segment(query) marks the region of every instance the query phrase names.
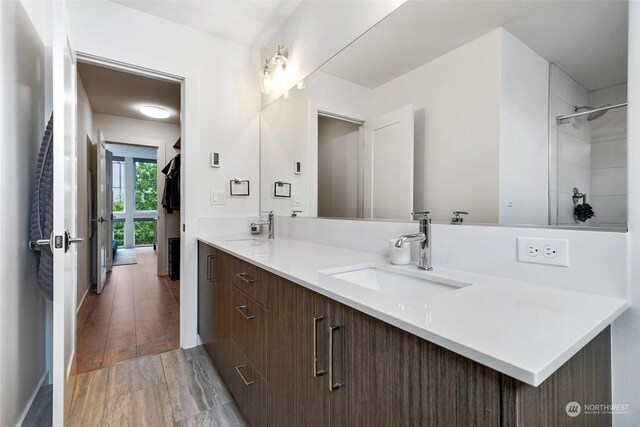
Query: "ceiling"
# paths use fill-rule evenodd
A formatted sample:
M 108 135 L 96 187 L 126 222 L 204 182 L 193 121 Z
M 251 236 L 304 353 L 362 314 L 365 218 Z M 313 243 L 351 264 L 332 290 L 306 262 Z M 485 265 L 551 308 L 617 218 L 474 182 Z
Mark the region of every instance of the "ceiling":
M 260 48 L 267 44 L 276 32 L 303 0 L 144 0 L 110 0 L 116 3 L 171 21 L 229 40 L 249 46 Z
M 181 89 L 179 83 L 170 82 L 137 75 L 84 63 L 78 63 L 78 70 L 93 112 L 113 115 L 137 119 L 149 120 L 166 123 L 180 124 Z M 164 107 L 170 111 L 171 115 L 168 119 L 154 119 L 141 114 L 139 108 L 146 105 L 150 105 Z
M 322 70 L 341 78 L 372 88 L 402 75 L 499 27 L 503 27 L 546 60 L 553 63 L 590 91 L 626 82 L 627 78 L 627 24 L 628 2 L 619 0 L 599 1 L 478 1 L 474 0 L 448 1 L 432 1 L 410 0 L 399 8 L 342 52 L 323 66 Z M 371 64 L 367 68 L 361 64 Z

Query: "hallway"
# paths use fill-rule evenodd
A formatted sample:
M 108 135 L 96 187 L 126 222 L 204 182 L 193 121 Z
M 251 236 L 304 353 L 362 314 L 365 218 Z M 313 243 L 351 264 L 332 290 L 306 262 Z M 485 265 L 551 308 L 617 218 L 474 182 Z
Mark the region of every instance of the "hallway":
M 79 311 L 77 322 L 77 372 L 84 372 L 112 366 L 121 362 L 144 356 L 161 353 L 179 348 L 180 325 L 179 304 L 179 281 L 173 281 L 167 276 L 156 276 L 156 254 L 151 247 L 136 248 L 139 264 L 114 266 L 112 271 L 107 277 L 107 283 L 102 294 L 89 293 Z

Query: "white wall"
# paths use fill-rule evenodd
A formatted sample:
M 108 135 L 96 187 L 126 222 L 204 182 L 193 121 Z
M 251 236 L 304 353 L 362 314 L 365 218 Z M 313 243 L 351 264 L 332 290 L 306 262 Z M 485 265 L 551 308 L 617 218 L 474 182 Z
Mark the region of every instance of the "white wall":
M 35 28 L 21 4 L 16 1 L 2 1 L 0 5 L 0 105 L 0 154 L 3 164 L 0 174 L 0 225 L 4 243 L 0 248 L 0 270 L 3 274 L 0 289 L 0 396 L 0 425 L 12 426 L 18 424 L 28 408 L 29 403 L 46 373 L 45 303 L 36 282 L 35 258 L 28 249 L 32 189 L 40 143 L 51 109 L 46 96 L 45 61 L 45 48 Z
M 306 82 L 306 87 L 302 90 L 293 89 L 287 99 L 282 98 L 266 107 L 261 113 L 261 145 L 260 149 L 261 173 L 261 210 L 272 210 L 278 215 L 288 215 L 293 210 L 302 210 L 302 216 L 317 216 L 317 178 L 318 110 L 362 120 L 370 116 L 372 90 L 322 72 L 316 72 Z M 300 198 L 300 205 L 292 205 L 290 199 L 273 197 L 273 186 L 275 181 L 292 182 L 292 196 Z M 298 175 L 294 174 L 293 163 L 296 159 L 302 161 L 302 173 Z
M 613 402 L 630 405 L 629 414 L 619 414 L 614 416 L 615 427 L 640 426 L 640 363 L 640 292 L 640 202 L 640 167 L 630 167 L 628 171 L 629 193 L 629 226 L 627 252 L 628 271 L 628 296 L 631 306 L 612 326 L 612 362 Z M 632 118 L 628 123 L 628 165 L 640 165 L 640 91 L 640 0 L 631 0 L 629 7 L 628 103 L 628 117 Z
M 568 225 L 584 224 L 577 221 L 574 216 L 574 205 L 572 199 L 572 190 L 575 186 L 583 193 L 591 194 L 590 176 L 591 172 L 591 148 L 588 123 L 585 117 L 578 118 L 571 123 L 563 124 L 556 124 L 556 116 L 574 113 L 574 106 L 589 106 L 589 92 L 556 66 L 552 64 L 550 69 L 549 100 L 549 136 L 550 154 L 549 159 L 550 176 L 549 176 L 551 224 Z
M 510 224 L 549 225 L 548 146 L 548 107 L 549 63 L 508 32 L 501 28 L 500 130 L 499 165 L 499 224 Z
M 468 222 L 498 223 L 500 116 L 501 29 L 498 29 L 376 88 L 374 92 L 374 115 L 380 115 L 411 103 L 414 110 L 415 136 L 415 172 L 414 209 L 419 210 L 430 209 L 434 221 L 449 221 L 454 210 L 469 211 Z
M 256 214 L 259 203 L 258 192 L 254 192 L 250 198 L 227 199 L 226 205 L 211 205 L 209 195 L 210 189 L 226 189 L 231 176 L 239 176 L 250 179 L 257 187 L 259 178 L 258 135 L 258 113 L 260 106 L 259 85 L 257 71 L 260 67 L 258 53 L 247 47 L 206 34 L 108 1 L 100 0 L 89 2 L 70 2 L 69 11 L 75 47 L 78 51 L 183 77 L 183 160 L 184 171 L 182 183 L 186 202 L 181 214 L 181 222 L 187 227 L 181 236 L 183 258 L 181 296 L 181 346 L 190 347 L 197 344 L 197 296 L 196 275 L 197 263 L 195 234 L 197 230 L 197 217 Z M 209 153 L 213 150 L 220 152 L 224 163 L 223 167 L 215 169 L 209 167 Z
M 622 108 L 608 111 L 605 115 L 589 123 L 591 147 L 591 194 L 588 201 L 593 207 L 596 215 L 589 221 L 593 225 L 600 225 L 626 227 L 627 221 L 627 108 Z M 591 92 L 590 97 L 591 101 L 590 105 L 596 108 L 608 104 L 617 104 L 627 102 L 627 84 L 623 84 Z
M 291 85 L 304 78 L 399 6 L 407 0 L 344 0 L 340 1 L 303 1 L 280 29 L 261 50 L 261 64 L 275 53 L 278 45 L 285 45 L 289 52 L 289 60 L 288 69 Z M 283 93 L 275 91 L 268 96 L 264 95 L 262 99 L 263 108 Z
M 92 110 L 79 73 L 77 79 L 77 160 L 77 187 L 78 191 L 77 200 L 78 208 L 76 229 L 79 236 L 85 238 L 77 247 L 77 302 L 78 308 L 82 303 L 84 298 L 91 286 L 92 282 L 91 259 L 92 243 L 89 238 L 92 224 L 90 218 L 91 212 L 88 193 L 91 189 L 88 158 L 90 152 L 91 144 L 95 142 L 96 138 L 93 127 Z

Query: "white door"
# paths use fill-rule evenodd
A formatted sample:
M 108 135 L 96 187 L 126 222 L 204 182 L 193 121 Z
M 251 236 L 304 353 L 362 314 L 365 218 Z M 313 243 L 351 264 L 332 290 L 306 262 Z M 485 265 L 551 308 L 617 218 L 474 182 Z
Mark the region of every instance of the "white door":
M 69 37 L 69 27 L 65 1 L 52 2 L 53 15 L 52 64 L 53 105 L 54 117 L 53 176 L 53 231 L 54 239 L 53 260 L 54 264 L 53 305 L 53 425 L 61 427 L 65 424 L 66 413 L 65 402 L 69 402 L 74 378 L 71 368 L 75 350 L 77 257 L 74 243 L 76 234 L 77 197 L 76 120 L 76 72 L 75 53 L 70 46 Z
M 409 105 L 368 121 L 364 125 L 364 151 L 363 160 L 364 180 L 363 184 L 364 194 L 364 217 L 380 219 L 412 219 L 413 199 L 414 137 L 413 108 Z
M 112 224 L 113 218 L 113 153 L 106 149 L 106 192 L 105 196 L 106 202 L 105 216 L 106 230 L 106 244 L 107 248 L 106 255 L 106 269 L 108 273 L 112 270 L 114 261 L 113 256 L 112 244 L 113 236 Z
M 97 178 L 96 191 L 96 220 L 97 236 L 96 234 L 97 256 L 96 264 L 97 272 L 97 293 L 101 294 L 105 285 L 107 272 L 110 271 L 113 262 L 112 257 L 112 248 L 110 235 L 111 229 L 111 213 L 110 204 L 108 198 L 109 192 L 112 182 L 109 178 L 113 175 L 106 164 L 110 162 L 112 168 L 112 155 L 109 162 L 107 158 L 107 154 L 111 154 L 106 148 L 105 141 L 102 132 L 98 131 L 97 159 L 96 160 L 97 170 L 96 174 Z

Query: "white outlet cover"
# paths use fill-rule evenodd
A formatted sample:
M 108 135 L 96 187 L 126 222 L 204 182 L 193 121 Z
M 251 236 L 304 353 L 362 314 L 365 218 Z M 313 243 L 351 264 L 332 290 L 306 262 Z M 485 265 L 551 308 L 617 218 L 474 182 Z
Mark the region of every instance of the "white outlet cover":
M 517 258 L 519 262 L 524 262 L 569 267 L 569 246 L 568 239 L 536 238 L 517 237 Z M 534 256 L 528 254 L 530 247 L 538 248 L 539 252 Z M 555 255 L 550 253 L 555 249 Z

